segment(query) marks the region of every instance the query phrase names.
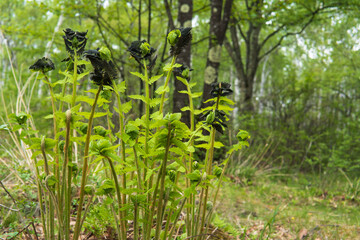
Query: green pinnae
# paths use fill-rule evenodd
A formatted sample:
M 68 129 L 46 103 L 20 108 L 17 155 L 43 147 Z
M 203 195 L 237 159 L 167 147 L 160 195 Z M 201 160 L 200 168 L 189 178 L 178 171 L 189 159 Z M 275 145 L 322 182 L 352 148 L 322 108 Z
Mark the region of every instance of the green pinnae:
M 174 29 L 176 30 L 172 30 L 168 35 L 167 39 L 170 45 L 173 46 L 176 44 L 181 36 L 181 31 L 178 29 Z
M 150 47 L 149 43 L 145 42 L 143 42 L 140 46 L 141 51 L 143 55 L 145 55 L 149 53 L 150 51 Z

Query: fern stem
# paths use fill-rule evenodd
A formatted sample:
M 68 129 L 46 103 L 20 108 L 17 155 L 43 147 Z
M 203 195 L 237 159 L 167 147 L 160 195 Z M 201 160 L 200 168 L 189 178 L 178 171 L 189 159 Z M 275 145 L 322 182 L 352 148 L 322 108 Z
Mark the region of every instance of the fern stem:
M 184 199 L 183 202 L 177 212 L 175 218 L 175 222 L 174 220 L 173 225 L 170 231 L 169 235 L 169 239 L 172 239 L 173 234 L 176 227 L 176 225 L 177 223 L 183 208 L 187 200 L 188 199 Z M 163 238 L 164 240 L 166 239 L 164 238 Z M 166 234 L 165 235 L 166 237 Z
M 121 232 L 122 232 L 119 225 L 119 221 L 118 216 L 120 218 L 116 212 L 115 211 L 114 202 L 111 203 L 111 208 L 114 218 L 114 219 L 116 223 L 116 230 L 118 235 L 118 239 L 121 239 Z M 102 159 L 102 162 L 105 169 L 104 170 L 106 179 L 107 178 L 109 178 L 113 175 L 110 173 L 108 173 L 108 169 L 106 167 L 106 163 L 105 159 Z M 84 218 L 83 218 L 82 222 L 86 219 Z M 110 135 L 110 139 L 111 139 L 111 135 L 109 134 Z M 82 227 L 82 224 L 81 225 Z
M 126 162 L 125 147 L 125 143 L 123 139 L 124 125 L 124 121 L 122 109 L 122 106 L 119 92 L 118 91 L 115 81 L 112 81 L 113 85 L 113 86 L 117 100 L 119 111 L 119 130 L 121 146 L 121 154 L 122 160 L 125 164 Z M 127 188 L 126 184 L 127 182 L 126 174 L 123 174 L 122 177 L 123 190 Z M 122 205 L 126 205 L 126 193 L 122 194 Z M 126 231 L 127 225 L 126 221 L 120 219 L 121 222 L 122 220 L 125 227 L 125 231 Z M 127 214 L 126 210 L 124 210 L 124 216 L 122 217 L 126 218 Z
M 146 234 L 145 239 L 149 240 L 150 238 L 150 234 L 153 221 L 153 217 L 155 212 L 156 198 L 157 195 L 159 191 L 159 185 L 162 178 L 164 171 L 166 174 L 166 164 L 168 156 L 168 153 L 170 148 L 170 144 L 169 139 L 171 135 L 170 126 L 168 129 L 168 142 L 166 148 L 164 157 L 161 167 L 157 176 L 156 182 L 153 195 L 151 201 L 152 199 L 152 203 L 150 206 L 150 214 L 149 214 L 147 219 L 148 223 L 147 230 Z M 159 202 L 160 200 L 160 195 L 161 193 L 159 195 Z M 159 220 L 160 219 L 157 219 L 157 224 Z M 157 211 L 159 211 L 159 205 Z M 161 204 L 160 207 L 161 209 Z M 161 188 L 160 191 L 161 192 Z
M 121 224 L 122 239 L 126 240 L 126 229 L 125 222 L 123 218 L 123 211 L 122 213 L 121 209 L 123 206 L 121 197 L 120 186 L 118 181 L 116 172 L 112 160 L 107 156 L 103 156 L 107 159 L 110 166 L 111 172 L 113 176 L 115 184 L 116 191 L 118 202 L 119 208 L 120 226 Z
M 212 209 L 210 210 L 208 214 L 207 219 L 205 219 L 206 223 L 207 223 L 210 221 L 216 205 L 215 204 L 217 200 L 218 195 L 221 184 L 226 170 L 229 162 L 232 155 L 232 152 L 228 157 L 227 161 L 226 159 L 226 164 L 225 164 L 219 179 L 218 182 L 214 196 L 213 201 L 214 205 Z M 206 230 L 207 228 L 208 230 L 209 224 L 207 224 L 207 226 Z
M 75 106 L 76 98 L 77 79 L 77 64 L 78 60 L 77 57 L 77 53 L 78 52 L 74 51 L 74 68 L 73 85 L 73 89 L 72 98 L 71 107 L 74 107 Z
M 155 239 L 159 239 L 161 226 L 162 226 L 163 214 L 162 212 L 166 206 L 163 202 L 163 197 L 165 189 L 165 182 L 166 168 L 169 151 L 171 144 L 171 124 L 169 121 L 168 125 L 168 129 L 167 142 L 166 146 L 165 155 L 162 164 L 161 172 L 159 172 L 159 176 L 161 176 L 160 187 L 160 188 L 157 211 L 157 222 L 156 226 Z
M 168 71 L 164 86 L 164 90 L 166 88 L 170 80 L 172 71 L 176 61 L 176 55 L 174 55 L 171 62 L 169 71 Z M 162 94 L 161 98 L 160 109 L 160 113 L 163 113 L 163 109 L 164 105 L 165 97 L 166 92 L 164 91 Z
M 58 130 L 56 118 L 55 96 L 53 90 L 53 88 L 47 76 L 43 71 L 47 85 L 48 84 L 50 92 L 52 109 L 53 113 L 53 123 L 54 139 L 56 138 L 57 132 Z M 59 150 L 57 145 L 56 144 L 54 148 L 55 156 L 55 163 L 56 163 L 54 167 L 55 177 L 57 181 L 56 184 L 56 191 L 59 197 L 60 195 L 60 180 L 59 161 L 59 154 L 58 156 L 59 151 L 57 150 Z
M 192 235 L 192 231 L 190 215 L 193 215 L 192 219 L 194 220 L 194 213 L 195 205 L 193 205 L 195 202 L 195 198 L 194 194 L 191 194 L 189 198 L 187 200 L 190 207 L 187 207 L 186 216 L 186 225 L 188 237 Z M 193 100 L 191 94 L 191 89 L 189 85 L 187 83 L 187 89 L 189 94 L 188 96 L 189 100 L 190 116 L 190 132 L 194 132 L 195 121 L 194 114 L 194 109 Z M 193 170 L 193 163 L 192 152 L 190 152 L 189 155 L 189 166 L 187 169 L 187 174 L 192 172 Z M 187 177 L 186 180 L 186 188 L 190 187 L 190 181 Z M 194 141 L 192 138 L 189 142 L 191 147 L 192 145 L 193 147 Z
M 139 208 L 138 203 L 137 201 L 134 205 L 134 240 L 138 240 L 139 228 L 139 220 L 138 222 Z
M 144 71 L 145 91 L 145 97 L 146 101 L 145 106 L 145 134 L 144 149 L 145 153 L 144 162 L 145 165 L 143 178 L 145 187 L 147 190 L 151 188 L 152 184 L 152 180 L 145 181 L 146 179 L 147 172 L 147 168 L 149 168 L 148 157 L 149 150 L 148 147 L 149 130 L 150 122 L 150 107 L 149 103 L 150 99 L 150 93 L 149 84 L 148 73 L 146 61 L 144 58 L 143 63 Z M 151 228 L 152 222 L 148 224 L 147 224 L 145 229 L 144 230 L 145 236 L 150 235 Z M 151 195 L 149 192 L 147 196 L 147 200 L 150 204 L 151 200 Z M 150 215 L 147 213 L 145 213 L 145 219 L 149 219 Z
M 143 63 L 145 70 L 144 69 L 145 78 L 145 86 L 146 102 L 145 107 L 146 105 L 145 118 L 145 122 L 146 126 L 145 133 L 145 138 L 144 147 L 146 155 L 144 161 L 146 167 L 144 170 L 144 180 L 145 182 L 146 173 L 147 173 L 146 169 L 148 166 L 148 158 L 147 154 L 149 153 L 148 146 L 149 128 L 150 122 L 149 124 L 150 112 L 150 107 L 149 103 L 150 99 L 150 93 L 148 79 L 148 75 L 146 62 L 145 58 Z
M 85 144 L 84 156 L 83 169 L 81 183 L 80 194 L 78 206 L 77 215 L 74 233 L 74 240 L 78 240 L 81 231 L 80 227 L 82 208 L 83 203 L 84 199 L 84 191 L 87 178 L 88 165 L 89 153 L 89 147 L 91 134 L 93 119 L 98 98 L 100 93 L 102 89 L 102 86 L 99 86 L 98 91 L 97 91 L 91 111 L 88 124 L 86 137 Z
M 33 162 L 35 169 L 36 180 L 37 186 L 37 193 L 40 207 L 41 223 L 42 221 L 44 236 L 47 237 L 48 237 L 47 227 L 46 226 L 45 215 L 43 207 L 44 206 L 43 201 L 43 195 L 42 193 L 43 189 L 40 180 L 40 173 L 37 160 L 35 157 L 33 160 L 35 162 Z M 33 145 L 32 144 L 32 141 L 29 135 L 27 135 L 27 139 L 28 139 L 30 143 L 29 146 Z
M 49 231 L 48 229 L 50 239 L 53 240 L 55 239 L 55 231 L 54 212 L 54 204 L 50 195 L 50 193 L 49 192 L 48 199 L 48 204 L 49 204 L 48 208 L 49 214 L 48 218 L 49 220 L 48 225 Z M 41 151 L 43 156 L 44 162 L 44 168 L 46 176 L 47 178 L 50 174 L 48 162 L 45 151 L 45 136 L 43 136 L 41 140 Z M 47 184 L 46 181 L 45 184 Z M 45 181 L 47 180 L 46 178 Z
M 66 114 L 66 134 L 65 138 L 64 155 L 64 161 L 62 171 L 62 177 L 63 181 L 62 186 L 62 193 L 60 199 L 61 204 L 62 206 L 63 200 L 62 200 L 64 196 L 65 200 L 65 212 L 66 213 L 62 214 L 64 217 L 64 224 L 65 230 L 64 228 L 65 239 L 68 240 L 70 239 L 70 199 L 69 192 L 67 189 L 68 184 L 66 179 L 67 171 L 69 171 L 69 166 L 68 168 L 69 160 L 69 149 L 70 143 L 71 121 L 71 110 L 67 110 L 65 116 Z M 60 207 L 60 210 L 64 208 Z
M 214 151 L 215 139 L 216 131 L 214 127 L 211 127 L 210 142 L 209 155 L 207 159 L 206 157 L 206 163 L 205 167 L 206 169 L 207 175 L 210 175 L 212 170 L 212 166 Z M 205 222 L 206 214 L 206 209 L 207 201 L 208 197 L 209 187 L 210 186 L 206 185 L 205 190 L 205 194 L 203 203 L 203 207 L 201 221 L 200 230 L 200 234 L 199 240 L 203 239 L 203 234 Z M 214 110 L 214 115 L 218 108 L 220 100 L 220 94 L 217 98 L 217 99 Z

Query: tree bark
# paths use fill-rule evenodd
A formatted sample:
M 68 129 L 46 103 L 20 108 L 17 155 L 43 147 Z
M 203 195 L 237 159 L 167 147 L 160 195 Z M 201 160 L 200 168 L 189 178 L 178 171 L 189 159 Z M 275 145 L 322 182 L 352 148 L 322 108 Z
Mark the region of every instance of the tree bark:
M 230 19 L 233 0 L 226 0 L 224 5 L 222 0 L 212 0 L 211 3 L 210 31 L 209 47 L 206 66 L 204 76 L 203 101 L 205 101 L 210 98 L 211 83 L 218 81 L 218 73 L 220 65 L 222 47 L 225 37 L 227 27 Z M 202 103 L 202 107 L 206 107 L 206 104 Z
M 193 7 L 193 0 L 178 0 L 178 22 L 181 27 L 192 27 Z M 189 105 L 188 95 L 184 94 L 178 92 L 182 90 L 186 90 L 186 86 L 181 82 L 176 79 L 176 74 L 174 74 L 174 87 L 175 87 L 173 95 L 173 112 L 181 112 L 181 108 Z M 186 66 L 189 67 L 191 66 L 191 44 L 188 44 L 177 58 L 177 62 Z M 189 126 L 190 126 L 190 111 L 182 112 L 182 116 L 181 120 Z
M 314 9 L 311 5 L 300 4 L 295 8 L 301 8 L 306 11 L 289 21 L 282 23 L 265 35 L 261 34 L 267 26 L 265 22 L 269 21 L 271 14 L 282 7 L 274 3 L 264 9 L 264 0 L 245 0 L 245 7 L 244 11 L 234 11 L 232 17 L 230 29 L 230 40 L 225 40 L 225 46 L 236 68 L 236 73 L 241 82 L 243 101 L 242 109 L 245 111 L 253 111 L 254 107 L 252 102 L 254 90 L 255 78 L 261 60 L 277 49 L 282 43 L 284 39 L 290 36 L 301 34 L 313 21 L 316 15 L 324 10 L 334 8 L 341 5 L 340 3 L 325 5 L 320 5 Z M 270 39 L 276 41 L 269 46 L 265 47 L 268 43 Z M 237 15 L 238 12 L 242 12 L 242 15 Z M 296 29 L 298 30 L 292 31 L 289 29 Z M 243 48 L 240 47 L 243 43 Z

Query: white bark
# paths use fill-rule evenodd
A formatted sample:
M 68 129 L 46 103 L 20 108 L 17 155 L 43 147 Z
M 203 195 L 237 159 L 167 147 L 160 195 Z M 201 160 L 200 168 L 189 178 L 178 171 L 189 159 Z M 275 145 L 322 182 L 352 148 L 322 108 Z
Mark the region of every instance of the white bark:
M 268 55 L 264 58 L 264 62 L 262 67 L 261 78 L 259 86 L 259 92 L 258 96 L 259 100 L 259 112 L 260 114 L 263 113 L 264 106 L 263 101 L 262 101 L 265 94 L 265 87 L 266 79 L 267 79 L 269 75 L 269 71 L 267 70 L 267 66 L 268 60 L 270 55 Z
M 55 26 L 54 31 L 52 37 L 52 38 L 47 44 L 45 50 L 44 56 L 48 58 L 50 57 L 50 52 L 55 38 L 56 34 L 59 30 L 64 20 L 64 18 L 63 13 L 61 13 L 58 19 L 57 25 Z M 42 90 L 43 82 L 41 81 L 39 81 L 38 96 L 42 96 Z M 33 83 L 36 84 L 36 81 Z M 30 104 L 30 101 L 29 102 Z
M 234 129 L 238 129 L 239 125 L 238 116 L 239 118 L 239 111 L 240 91 L 241 93 L 240 85 L 240 81 L 236 76 L 236 74 L 234 74 L 232 66 L 230 68 L 230 79 L 232 83 L 233 89 L 234 98 L 235 106 L 233 112 L 233 121 Z

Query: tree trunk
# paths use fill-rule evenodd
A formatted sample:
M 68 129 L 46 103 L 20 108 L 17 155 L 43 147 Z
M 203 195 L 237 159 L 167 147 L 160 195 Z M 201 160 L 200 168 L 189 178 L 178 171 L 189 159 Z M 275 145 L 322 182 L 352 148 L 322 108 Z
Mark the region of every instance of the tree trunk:
M 193 0 L 179 0 L 178 3 L 179 8 L 178 11 L 178 22 L 181 27 L 192 27 L 193 7 Z M 175 87 L 173 95 L 173 112 L 181 112 L 181 108 L 189 105 L 188 95 L 184 94 L 178 92 L 182 90 L 186 90 L 186 86 L 181 82 L 176 79 L 176 75 L 175 73 L 174 82 Z M 189 67 L 191 66 L 191 44 L 188 44 L 177 58 L 177 62 L 186 66 Z M 182 116 L 181 120 L 189 126 L 190 126 L 190 111 L 182 112 Z
M 210 31 L 209 46 L 207 60 L 204 77 L 203 102 L 210 98 L 211 83 L 218 81 L 218 72 L 220 65 L 222 45 L 225 38 L 225 35 L 228 23 L 230 19 L 231 11 L 233 0 L 226 0 L 223 10 L 223 0 L 212 0 L 211 3 Z M 202 108 L 206 106 L 205 104 L 202 104 Z
M 268 79 L 269 73 L 269 72 L 267 68 L 267 64 L 269 59 L 269 55 L 268 55 L 264 58 L 264 62 L 262 68 L 261 76 L 260 81 L 259 92 L 258 97 L 259 95 L 259 105 L 258 107 L 260 115 L 262 112 L 263 114 L 264 104 L 263 99 L 265 95 L 265 84 L 267 77 Z
M 233 97 L 235 104 L 234 109 L 232 113 L 233 119 L 233 123 L 234 129 L 238 129 L 239 125 L 239 119 L 238 119 L 240 107 L 239 108 L 240 96 L 241 98 L 240 89 L 240 81 L 236 74 L 234 74 L 234 71 L 232 67 L 231 68 L 231 74 L 230 78 L 232 82 L 233 90 L 234 88 L 234 93 Z
M 236 68 L 237 75 L 241 82 L 242 96 L 243 105 L 242 109 L 245 111 L 253 111 L 254 107 L 252 101 L 256 74 L 260 61 L 278 48 L 282 43 L 285 38 L 300 34 L 312 23 L 316 15 L 327 9 L 335 8 L 341 5 L 340 3 L 325 5 L 314 8 L 310 5 L 306 6 L 304 3 L 294 4 L 294 12 L 303 12 L 297 16 L 296 14 L 292 20 L 278 24 L 276 28 L 265 34 L 260 34 L 263 29 L 269 29 L 266 22 L 271 20 L 271 16 L 278 7 L 275 2 L 265 7 L 265 0 L 245 0 L 245 4 L 235 6 L 243 9 L 232 13 L 232 20 L 230 28 L 231 40 L 225 40 L 225 46 Z M 241 46 L 243 43 L 243 49 Z M 269 44 L 272 40 L 273 42 Z

